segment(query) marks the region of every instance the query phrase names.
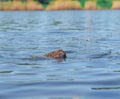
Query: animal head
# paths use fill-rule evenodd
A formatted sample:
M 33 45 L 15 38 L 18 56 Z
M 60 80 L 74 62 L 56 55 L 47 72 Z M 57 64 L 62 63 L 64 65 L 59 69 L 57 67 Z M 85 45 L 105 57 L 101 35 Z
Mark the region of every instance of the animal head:
M 59 50 L 53 51 L 44 55 L 46 57 L 58 59 L 65 59 L 66 58 L 66 54 L 65 51 L 64 51 L 60 49 Z

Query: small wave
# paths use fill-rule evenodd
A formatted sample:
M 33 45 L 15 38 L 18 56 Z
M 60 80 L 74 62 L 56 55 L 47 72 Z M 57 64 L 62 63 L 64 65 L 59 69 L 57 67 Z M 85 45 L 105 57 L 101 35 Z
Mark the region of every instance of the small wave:
M 119 85 L 118 87 L 106 87 L 94 88 L 91 89 L 95 90 L 117 90 L 115 89 L 120 90 L 120 89 Z
M 0 71 L 0 73 L 10 73 L 14 72 L 10 70 L 6 70 L 4 71 Z
M 62 28 L 59 30 L 82 30 L 84 29 L 76 28 Z
M 74 53 L 76 52 L 71 50 L 70 50 L 66 50 L 68 51 L 64 51 L 69 54 Z
M 101 53 L 91 55 L 90 58 L 103 58 L 107 56 L 111 55 L 111 49 L 110 51 Z
M 35 61 L 45 60 L 49 60 L 49 58 L 37 56 L 31 56 L 33 57 L 23 58 L 22 59 L 22 60 L 26 60 Z

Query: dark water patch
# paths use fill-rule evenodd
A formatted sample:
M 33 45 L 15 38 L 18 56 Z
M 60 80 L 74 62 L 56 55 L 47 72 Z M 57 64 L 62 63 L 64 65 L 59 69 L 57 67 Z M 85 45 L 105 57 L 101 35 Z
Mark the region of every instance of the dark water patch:
M 105 53 L 105 52 L 99 54 L 98 52 L 98 54 L 94 54 L 89 57 L 92 58 L 103 58 L 107 56 L 111 55 L 111 51 L 109 51 Z
M 92 90 L 120 90 L 120 89 L 119 85 L 118 87 L 114 86 L 116 87 L 106 87 L 96 88 L 92 88 Z
M 42 68 L 44 67 L 38 66 L 32 66 L 32 68 Z
M 22 60 L 26 60 L 33 61 L 40 61 L 49 60 L 51 59 L 44 57 L 35 56 L 27 58 L 22 58 Z
M 116 52 L 117 55 L 120 55 L 120 52 Z
M 112 76 L 110 77 L 117 76 L 119 75 L 112 72 L 104 73 L 105 72 L 101 73 L 103 72 L 99 73 L 96 73 L 93 75 L 98 76 L 102 76 L 107 77 Z
M 66 31 L 59 31 L 56 29 L 57 30 L 48 31 L 48 34 L 51 33 L 54 35 L 58 36 L 59 37 L 62 35 L 66 35 L 66 36 L 70 33 Z M 56 38 L 55 40 L 59 41 L 60 40 Z
M 90 69 L 101 68 L 105 68 L 105 66 L 86 66 L 86 68 L 92 68 Z
M 120 65 L 120 62 L 115 63 L 118 65 Z
M 66 54 L 71 54 L 76 52 L 72 50 L 66 50 L 66 52 L 65 50 Z
M 64 23 L 60 21 L 55 21 L 55 22 L 50 25 L 52 25 L 56 26 Z
M 27 72 L 23 73 L 22 72 L 20 73 L 15 73 L 15 75 L 23 75 L 27 76 L 34 75 L 38 75 L 35 73 L 31 73 Z
M 116 72 L 120 73 L 120 70 L 115 70 L 112 72 Z
M 65 31 L 70 30 L 72 31 L 73 30 L 84 30 L 81 28 L 62 28 L 59 30 L 67 30 Z
M 32 63 L 15 63 L 18 65 L 30 66 L 34 66 L 38 64 Z
M 14 72 L 10 70 L 3 70 L 5 71 L 0 71 L 0 74 L 8 74 Z

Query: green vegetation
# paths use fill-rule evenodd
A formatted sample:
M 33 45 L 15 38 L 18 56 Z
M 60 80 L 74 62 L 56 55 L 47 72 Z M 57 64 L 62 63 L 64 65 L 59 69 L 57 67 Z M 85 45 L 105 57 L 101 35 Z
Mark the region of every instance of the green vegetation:
M 111 8 L 112 6 L 112 0 L 97 0 L 97 6 L 101 8 Z
M 80 3 L 82 8 L 84 8 L 86 0 L 78 0 Z
M 0 2 L 12 2 L 14 0 L 0 0 Z
M 7 0 L 8 2 L 12 2 L 14 0 Z
M 43 8 L 46 8 L 50 3 L 51 2 L 55 1 L 53 0 L 35 0 L 39 2 L 43 5 Z
M 26 0 L 21 0 L 22 3 L 26 3 L 28 1 Z

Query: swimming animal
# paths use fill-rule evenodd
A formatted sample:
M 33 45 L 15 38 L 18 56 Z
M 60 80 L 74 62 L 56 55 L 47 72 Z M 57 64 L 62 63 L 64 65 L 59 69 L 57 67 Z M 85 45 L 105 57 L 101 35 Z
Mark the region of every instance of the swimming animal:
M 46 57 L 56 59 L 64 59 L 68 56 L 66 56 L 66 52 L 60 49 L 58 50 L 57 50 L 50 52 L 46 54 L 43 55 Z

